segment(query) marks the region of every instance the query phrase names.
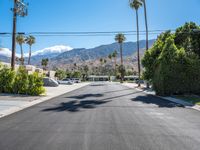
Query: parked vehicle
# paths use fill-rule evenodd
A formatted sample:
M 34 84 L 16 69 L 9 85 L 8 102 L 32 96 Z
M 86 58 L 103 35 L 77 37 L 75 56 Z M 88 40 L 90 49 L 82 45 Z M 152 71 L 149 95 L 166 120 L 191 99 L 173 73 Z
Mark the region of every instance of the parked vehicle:
M 72 85 L 73 83 L 73 81 L 71 79 L 67 78 L 66 79 L 60 80 L 58 80 L 58 83 L 61 84 Z
M 49 87 L 58 87 L 59 85 L 57 81 L 53 79 L 48 77 L 45 77 L 43 78 L 44 86 Z
M 71 80 L 75 83 L 81 83 L 81 79 L 77 78 L 72 78 Z

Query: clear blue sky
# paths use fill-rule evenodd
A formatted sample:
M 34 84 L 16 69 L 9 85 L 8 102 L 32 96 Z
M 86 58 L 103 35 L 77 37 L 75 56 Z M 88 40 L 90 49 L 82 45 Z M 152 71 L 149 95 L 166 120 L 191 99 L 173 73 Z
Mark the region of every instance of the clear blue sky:
M 18 19 L 17 28 L 18 32 L 22 32 L 53 31 L 68 31 L 72 32 L 83 31 L 101 31 L 136 30 L 135 12 L 129 8 L 128 0 L 24 0 L 29 3 L 29 14 L 27 17 Z M 150 30 L 165 29 L 174 29 L 188 21 L 193 21 L 200 25 L 200 0 L 147 0 L 149 28 Z M 102 44 L 114 43 L 114 36 L 110 36 L 108 37 L 37 37 L 37 42 L 32 49 L 36 50 L 55 45 L 68 45 L 74 48 L 78 48 L 82 47 L 87 48 L 98 46 Z M 12 13 L 10 9 L 13 5 L 13 0 L 0 0 L 0 32 L 12 32 Z M 3 47 L 11 48 L 11 38 L 0 37 L 0 42 Z M 143 8 L 139 10 L 140 16 L 140 29 L 144 30 Z M 126 41 L 136 41 L 136 36 L 128 36 Z M 150 38 L 156 38 L 156 35 L 150 35 Z M 145 39 L 145 37 L 141 35 L 140 39 Z M 26 47 L 24 51 L 28 51 Z

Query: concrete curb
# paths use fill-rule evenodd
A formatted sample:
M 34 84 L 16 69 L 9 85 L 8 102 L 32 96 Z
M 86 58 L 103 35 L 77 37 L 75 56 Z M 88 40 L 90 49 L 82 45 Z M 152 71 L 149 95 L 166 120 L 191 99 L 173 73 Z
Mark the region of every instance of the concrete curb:
M 79 89 L 88 85 L 92 83 L 85 83 L 77 87 L 75 87 L 69 90 L 64 93 L 60 93 L 55 95 L 46 97 L 42 97 L 36 100 L 31 102 L 26 102 L 28 103 L 20 106 L 13 107 L 9 109 L 2 111 L 0 115 L 0 118 L 2 118 L 12 114 L 20 111 L 30 107 L 41 103 L 52 99 L 53 98 L 57 97 L 62 95 L 73 91 Z
M 164 97 L 155 95 L 155 93 L 154 92 L 150 92 L 137 88 L 138 87 L 125 83 L 127 84 L 122 84 L 127 87 L 136 89 L 137 90 L 145 93 L 151 95 L 161 98 L 165 100 L 166 100 L 179 104 L 183 105 L 185 108 L 193 109 L 199 111 L 200 111 L 200 106 L 198 105 L 194 105 L 188 102 L 184 101 L 180 99 L 169 97 Z

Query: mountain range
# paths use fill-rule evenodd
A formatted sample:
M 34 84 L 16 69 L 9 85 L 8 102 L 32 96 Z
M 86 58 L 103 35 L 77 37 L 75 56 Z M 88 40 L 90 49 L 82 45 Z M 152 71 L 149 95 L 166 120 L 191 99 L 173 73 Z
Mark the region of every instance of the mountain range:
M 119 54 L 119 44 L 117 43 L 113 43 L 111 44 L 98 46 L 98 47 L 88 49 L 82 48 L 77 48 L 74 49 L 68 46 L 63 45 L 59 45 L 47 48 L 41 49 L 43 50 L 36 51 L 32 53 L 31 63 L 34 65 L 40 66 L 42 58 L 49 58 L 49 63 L 51 67 L 61 67 L 61 68 L 67 65 L 75 63 L 84 63 L 88 61 L 94 61 L 101 58 L 107 58 L 108 55 L 112 53 L 116 50 L 117 50 Z M 137 51 L 137 43 L 135 42 L 125 42 L 123 45 L 123 56 L 126 57 L 131 57 L 136 60 L 135 55 Z M 10 50 L 6 48 L 2 48 L 0 52 L 0 60 L 4 62 L 10 62 L 11 51 Z M 141 55 L 143 55 L 145 48 L 145 44 L 146 44 L 145 40 L 141 40 L 140 43 L 140 51 Z M 155 40 L 149 40 L 149 46 L 152 46 Z M 28 53 L 24 54 L 25 58 L 25 62 L 27 62 Z M 17 57 L 20 57 L 20 54 L 16 54 Z

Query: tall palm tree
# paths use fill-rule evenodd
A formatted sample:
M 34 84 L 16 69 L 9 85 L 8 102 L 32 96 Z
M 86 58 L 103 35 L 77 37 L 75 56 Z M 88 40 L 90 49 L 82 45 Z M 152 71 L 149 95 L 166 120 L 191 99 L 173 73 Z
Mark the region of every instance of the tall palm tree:
M 17 34 L 16 41 L 18 44 L 19 44 L 21 52 L 21 56 L 20 61 L 21 61 L 21 65 L 24 65 L 24 60 L 23 47 L 22 46 L 25 42 L 25 37 L 23 35 L 19 34 L 18 36 Z
M 116 71 L 117 59 L 117 51 L 116 50 L 112 53 L 112 57 L 114 58 L 115 72 L 115 76 L 116 75 Z
M 138 62 L 138 68 L 139 80 L 138 85 L 140 88 L 140 82 L 141 74 L 140 59 L 140 51 L 139 36 L 139 24 L 138 9 L 142 6 L 142 2 L 139 0 L 130 0 L 130 7 L 136 11 L 136 16 L 137 30 L 137 48 Z
M 32 52 L 32 45 L 35 44 L 36 40 L 35 42 L 35 37 L 30 35 L 30 36 L 26 38 L 26 42 L 29 46 L 29 52 L 28 65 L 30 65 L 31 56 Z
M 126 39 L 125 35 L 121 33 L 117 34 L 115 37 L 115 41 L 119 43 L 120 49 L 121 64 L 120 68 L 121 76 L 121 83 L 123 83 L 124 77 L 124 73 L 123 58 L 123 53 L 122 55 L 123 51 L 123 43 Z
M 145 23 L 146 31 L 146 50 L 150 49 L 149 48 L 148 35 L 148 25 L 147 14 L 146 1 L 147 0 L 141 0 L 142 4 L 143 2 L 144 10 Z

